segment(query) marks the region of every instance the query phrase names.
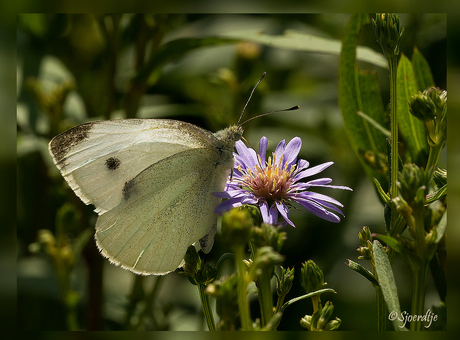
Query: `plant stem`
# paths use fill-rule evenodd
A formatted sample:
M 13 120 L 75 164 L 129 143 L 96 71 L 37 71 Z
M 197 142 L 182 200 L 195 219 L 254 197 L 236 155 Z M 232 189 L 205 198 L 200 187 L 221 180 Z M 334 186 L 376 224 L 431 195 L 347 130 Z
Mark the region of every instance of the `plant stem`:
M 269 322 L 273 315 L 273 303 L 272 292 L 270 282 L 272 276 L 269 270 L 264 270 L 259 276 L 257 281 L 257 285 L 259 296 L 259 301 L 260 305 L 262 322 L 262 326 L 264 326 Z
M 386 309 L 385 302 L 381 288 L 377 286 L 375 286 L 376 291 L 377 307 L 377 321 L 378 319 L 377 331 L 385 331 L 386 323 Z
M 397 187 L 396 185 L 398 173 L 398 130 L 397 107 L 397 96 L 396 92 L 397 84 L 397 56 L 393 56 L 388 58 L 389 63 L 390 79 L 390 99 L 391 121 L 391 164 L 390 171 L 391 175 L 390 182 L 390 197 L 393 198 L 397 197 Z M 396 215 L 396 210 L 392 208 L 392 221 L 395 221 Z
M 411 314 L 414 318 L 410 325 L 410 331 L 418 331 L 422 330 L 422 321 L 416 316 L 421 316 L 425 313 L 423 313 L 425 298 L 425 288 L 426 280 L 427 262 L 424 262 L 417 270 L 413 270 L 412 277 L 412 297 Z
M 439 145 L 431 146 L 430 148 L 429 157 L 427 162 L 426 169 L 428 171 L 430 171 L 430 182 L 431 180 L 434 172 L 440 156 L 440 154 L 444 145 L 444 143 L 440 143 Z
M 210 305 L 209 296 L 205 293 L 206 285 L 202 284 L 198 284 L 200 298 L 204 314 L 208 327 L 209 331 L 215 331 L 215 324 L 211 307 Z
M 248 276 L 246 270 L 246 266 L 244 262 L 244 247 L 238 247 L 235 252 L 235 259 L 239 278 L 238 283 L 238 304 L 240 315 L 242 330 L 247 331 L 252 330 L 252 322 L 250 316 L 248 299 L 247 298 L 247 292 Z

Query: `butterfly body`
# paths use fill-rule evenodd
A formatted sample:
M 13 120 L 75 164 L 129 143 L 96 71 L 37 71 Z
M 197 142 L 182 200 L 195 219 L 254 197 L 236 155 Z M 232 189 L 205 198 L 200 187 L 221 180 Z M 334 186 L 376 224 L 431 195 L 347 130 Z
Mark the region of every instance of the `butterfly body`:
M 214 134 L 206 130 L 185 122 L 162 119 L 124 119 L 86 123 L 71 129 L 53 138 L 49 145 L 49 150 L 57 167 L 70 186 L 85 204 L 93 204 L 99 216 L 96 225 L 95 239 L 101 253 L 114 263 L 139 274 L 163 275 L 183 265 L 183 258 L 188 246 L 201 239 L 204 252 L 210 251 L 214 240 L 216 217 L 213 210 L 221 201 L 210 193 L 222 191 L 234 162 L 233 153 L 234 143 L 242 137 L 243 129 L 238 126 L 232 126 Z

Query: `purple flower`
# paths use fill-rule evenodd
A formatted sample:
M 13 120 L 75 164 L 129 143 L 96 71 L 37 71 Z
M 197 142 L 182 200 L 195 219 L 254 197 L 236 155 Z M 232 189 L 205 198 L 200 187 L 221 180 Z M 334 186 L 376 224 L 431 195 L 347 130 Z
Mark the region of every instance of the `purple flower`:
M 341 220 L 335 213 L 343 214 L 338 207 L 344 207 L 341 203 L 328 196 L 307 190 L 316 187 L 324 187 L 338 189 L 353 190 L 345 186 L 328 185 L 333 181 L 329 178 L 314 179 L 307 182 L 300 182 L 300 180 L 318 174 L 334 163 L 328 162 L 309 168 L 309 162 L 302 159 L 296 160 L 302 144 L 301 138 L 295 137 L 286 145 L 284 139 L 279 143 L 271 157 L 266 162 L 267 138 L 262 136 L 259 145 L 259 155 L 252 149 L 245 146 L 242 141 L 237 141 L 235 146 L 237 151 L 234 155 L 235 161 L 232 178 L 227 183 L 224 192 L 213 193 L 215 196 L 228 199 L 216 207 L 215 212 L 219 214 L 232 208 L 247 204 L 258 205 L 264 222 L 274 225 L 280 224 L 284 226 L 288 223 L 295 227 L 293 223 L 289 218 L 289 208 L 292 201 L 299 203 L 312 213 L 328 221 L 337 223 Z M 278 223 L 278 212 L 285 219 Z

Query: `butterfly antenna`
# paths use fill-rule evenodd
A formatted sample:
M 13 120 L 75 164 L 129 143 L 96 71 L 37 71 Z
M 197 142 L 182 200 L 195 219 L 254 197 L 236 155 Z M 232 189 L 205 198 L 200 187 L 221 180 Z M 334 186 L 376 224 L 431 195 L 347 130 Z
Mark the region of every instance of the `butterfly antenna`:
M 254 92 L 258 85 L 265 76 L 266 74 L 265 70 L 262 75 L 252 90 L 250 95 L 245 105 L 239 118 L 237 126 L 238 125 L 240 125 L 239 122 L 241 119 L 248 104 L 251 99 Z
M 277 110 L 261 114 L 250 118 L 238 125 L 243 125 L 252 120 L 256 118 L 257 118 L 268 115 L 279 112 L 290 111 L 299 109 L 300 108 L 298 105 L 290 108 Z

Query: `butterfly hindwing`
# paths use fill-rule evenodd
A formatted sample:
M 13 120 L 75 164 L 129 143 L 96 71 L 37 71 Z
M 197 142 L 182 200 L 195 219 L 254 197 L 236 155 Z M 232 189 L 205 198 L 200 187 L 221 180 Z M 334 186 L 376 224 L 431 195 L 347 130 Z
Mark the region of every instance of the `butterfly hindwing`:
M 117 207 L 99 216 L 96 227 L 96 241 L 103 254 L 113 262 L 139 274 L 165 274 L 182 265 L 182 261 L 188 246 L 212 231 L 215 224 L 216 215 L 212 212 L 221 200 L 211 195 L 212 192 L 222 190 L 229 172 L 221 170 L 215 171 L 221 156 L 216 150 L 202 149 L 192 149 L 171 156 L 150 166 L 124 185 L 122 202 Z

